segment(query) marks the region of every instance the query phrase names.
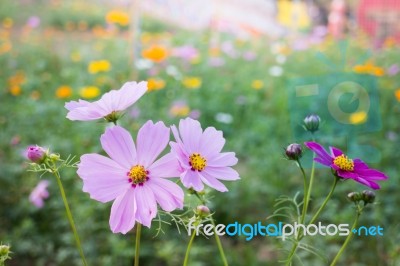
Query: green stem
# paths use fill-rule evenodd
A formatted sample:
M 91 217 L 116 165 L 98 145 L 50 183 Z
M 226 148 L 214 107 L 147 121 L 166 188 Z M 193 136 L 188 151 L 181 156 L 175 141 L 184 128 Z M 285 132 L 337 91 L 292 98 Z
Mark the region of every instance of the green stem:
M 137 223 L 136 236 L 135 251 L 134 266 L 138 266 L 139 264 L 139 256 L 140 246 L 141 230 L 141 224 L 139 223 Z
M 362 212 L 362 208 L 361 210 L 358 204 L 357 209 L 358 207 L 356 217 L 353 224 L 351 230 L 350 228 L 350 232 L 346 238 L 346 239 L 339 251 L 335 257 L 330 265 L 331 266 L 335 266 L 342 254 L 346 248 L 352 237 L 353 236 L 352 231 L 357 226 L 359 218 Z
M 300 223 L 303 224 L 304 222 L 305 217 L 307 209 L 308 202 L 307 199 L 308 191 L 307 180 L 306 175 L 304 169 L 301 164 L 300 161 L 301 160 L 297 160 L 298 167 L 299 167 L 303 175 L 304 191 L 304 196 L 305 194 L 303 201 L 303 208 L 301 216 Z
M 50 167 L 52 171 L 52 172 L 56 177 L 56 178 L 61 194 L 64 204 L 66 211 L 67 216 L 74 235 L 75 241 L 81 257 L 83 265 L 87 266 L 87 264 L 83 251 L 80 241 L 78 233 L 76 229 L 75 225 L 69 206 L 64 189 L 62 184 L 60 175 L 58 171 L 55 167 Z
M 228 263 L 225 255 L 224 250 L 221 243 L 219 236 L 216 231 L 216 226 L 213 217 L 211 217 L 211 222 L 213 226 L 214 233 L 217 244 L 220 254 L 224 266 L 228 266 Z
M 189 257 L 190 250 L 193 242 L 196 235 L 196 231 L 195 233 L 194 231 L 191 237 L 188 245 L 187 248 L 186 252 L 183 266 L 187 266 Z
M 323 203 L 318 210 L 309 223 L 309 224 L 313 224 L 318 217 L 319 215 L 322 211 L 331 197 L 336 187 L 338 180 L 339 182 L 339 177 L 335 177 L 334 183 L 329 193 L 325 199 Z M 290 252 L 287 260 L 286 261 L 286 265 L 291 265 L 291 262 L 297 248 L 300 241 L 303 237 L 305 235 L 299 234 L 295 241 L 295 242 Z M 310 186 L 309 189 L 310 191 Z
M 304 217 L 305 219 L 305 214 L 307 213 L 309 201 L 310 201 L 311 193 L 313 185 L 314 180 L 315 166 L 315 161 L 313 160 L 310 177 L 310 181 L 308 187 L 307 193 L 303 203 L 305 206 L 303 210 L 304 214 Z M 315 155 L 314 153 L 313 158 L 314 160 Z M 303 218 L 302 222 L 303 224 L 304 220 Z
M 313 224 L 318 217 L 319 215 L 322 211 L 333 194 L 333 193 L 340 178 L 339 177 L 335 177 L 334 183 L 329 193 L 325 199 L 323 203 L 318 210 L 315 215 L 314 215 L 309 223 L 309 224 Z

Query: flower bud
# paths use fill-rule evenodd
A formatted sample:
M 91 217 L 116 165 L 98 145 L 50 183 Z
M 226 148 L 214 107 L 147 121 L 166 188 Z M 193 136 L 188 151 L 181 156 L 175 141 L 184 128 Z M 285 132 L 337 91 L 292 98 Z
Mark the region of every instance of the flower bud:
M 311 132 L 312 133 L 313 133 L 319 129 L 319 125 L 321 120 L 319 116 L 315 114 L 310 114 L 312 115 L 308 115 L 304 120 L 304 126 L 306 130 Z
M 360 201 L 361 199 L 362 201 L 362 197 L 360 193 L 358 192 L 350 192 L 347 196 L 349 200 L 356 203 Z
M 302 156 L 302 148 L 300 144 L 294 143 L 292 144 L 291 144 L 285 149 L 285 153 L 288 159 L 291 160 L 297 160 L 301 158 Z
M 7 245 L 0 245 L 0 257 L 8 257 L 8 256 L 10 252 L 10 247 Z
M 210 214 L 210 211 L 208 207 L 204 205 L 199 205 L 198 207 L 197 205 L 196 212 L 199 216 L 200 216 L 204 217 Z
M 369 203 L 373 203 L 375 199 L 375 193 L 373 191 L 365 190 L 362 193 L 362 200 L 363 200 L 365 205 Z
M 43 163 L 47 156 L 47 151 L 41 147 L 36 145 L 37 146 L 29 146 L 26 151 L 26 155 L 29 160 L 35 163 Z

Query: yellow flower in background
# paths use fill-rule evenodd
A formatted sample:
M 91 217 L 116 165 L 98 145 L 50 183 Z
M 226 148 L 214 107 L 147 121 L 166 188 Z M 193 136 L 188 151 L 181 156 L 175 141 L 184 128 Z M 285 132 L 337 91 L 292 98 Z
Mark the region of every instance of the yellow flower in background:
M 147 80 L 148 92 L 153 91 L 160 90 L 164 88 L 165 86 L 165 81 L 161 79 L 155 78 L 150 78 Z
M 352 124 L 356 125 L 365 123 L 367 120 L 367 113 L 364 111 L 359 111 L 361 112 L 356 112 L 351 114 L 349 118 L 349 122 Z
M 20 86 L 16 85 L 15 86 L 11 86 L 9 89 L 10 94 L 14 96 L 19 96 L 21 94 L 21 90 L 22 91 Z
M 180 101 L 176 101 L 172 106 L 169 111 L 170 115 L 174 117 L 184 117 L 188 116 L 190 112 L 190 107 L 185 103 Z
M 144 50 L 143 49 L 142 54 L 143 58 L 145 58 L 155 62 L 161 62 L 167 58 L 168 54 L 167 49 L 163 46 L 158 45 L 154 45 Z
M 395 96 L 398 102 L 399 101 L 400 103 L 400 88 L 395 91 Z
M 12 45 L 10 41 L 6 40 L 2 42 L 0 42 L 0 55 L 8 52 L 12 49 Z
M 73 62 L 77 62 L 81 61 L 81 56 L 79 52 L 77 51 L 75 51 L 71 53 L 70 57 Z
M 384 69 L 373 64 L 373 62 L 369 61 L 362 65 L 357 65 L 353 67 L 353 71 L 359 74 L 368 74 L 376 76 L 383 76 L 385 72 L 384 73 Z
M 63 99 L 68 98 L 72 96 L 72 88 L 68 86 L 64 86 L 66 85 L 62 86 L 61 86 L 57 88 L 56 93 L 56 97 L 60 99 Z
M 85 86 L 87 87 L 83 87 L 80 91 L 80 96 L 86 99 L 89 99 L 94 98 L 100 95 L 100 89 L 98 87 L 94 86 Z
M 221 52 L 219 48 L 220 47 L 215 47 L 217 46 L 209 48 L 209 51 L 208 52 L 211 57 L 216 57 L 220 56 Z
M 188 89 L 196 89 L 201 87 L 202 83 L 202 82 L 201 78 L 197 77 L 184 77 L 182 81 L 183 86 Z
M 383 46 L 386 48 L 394 48 L 396 45 L 396 39 L 392 37 L 389 37 L 385 39 Z
M 13 19 L 8 17 L 7 17 L 3 19 L 2 24 L 3 27 L 8 29 L 12 27 L 13 25 Z
M 99 72 L 106 72 L 110 70 L 111 66 L 110 62 L 106 60 L 96 60 L 98 61 L 94 61 L 90 62 L 89 66 L 88 67 L 88 72 L 92 74 L 95 74 Z
M 130 19 L 128 13 L 123 11 L 116 10 L 112 10 L 107 13 L 106 18 L 107 23 L 114 24 L 118 24 L 122 26 L 127 26 L 129 23 Z
M 264 87 L 264 82 L 261 80 L 253 80 L 251 84 L 251 87 L 256 90 L 259 90 Z

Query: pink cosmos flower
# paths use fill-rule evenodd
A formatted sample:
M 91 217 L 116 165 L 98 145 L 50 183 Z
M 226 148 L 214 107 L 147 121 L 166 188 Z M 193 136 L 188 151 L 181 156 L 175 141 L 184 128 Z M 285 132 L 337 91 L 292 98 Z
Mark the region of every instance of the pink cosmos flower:
M 136 221 L 150 228 L 152 219 L 157 215 L 157 202 L 163 210 L 168 211 L 183 207 L 183 200 L 184 194 L 181 188 L 173 182 L 164 178 L 179 177 L 180 167 L 176 158 L 170 153 L 155 161 L 168 144 L 170 131 L 162 122 L 153 123 L 149 120 L 138 132 L 136 148 L 132 138 L 128 131 L 119 126 L 109 127 L 101 137 L 101 145 L 110 158 L 97 154 L 86 154 L 82 156 L 77 172 L 83 181 L 83 191 L 89 193 L 91 198 L 104 203 L 114 200 L 109 221 L 111 230 L 115 233 L 121 232 L 125 234 L 133 228 Z
M 180 176 L 183 185 L 188 188 L 192 188 L 197 191 L 203 190 L 205 184 L 219 191 L 224 192 L 229 190 L 218 180 L 235 180 L 239 179 L 239 174 L 229 166 L 235 165 L 238 161 L 234 152 L 221 152 L 225 142 L 222 131 L 218 131 L 213 127 L 208 127 L 203 131 L 199 122 L 190 118 L 180 120 L 179 130 L 174 126 L 171 127 L 176 142 L 170 142 L 172 151 L 178 159 L 182 168 Z
M 49 182 L 48 180 L 41 180 L 37 185 L 32 191 L 29 197 L 29 201 L 33 204 L 38 208 L 42 208 L 44 205 L 44 199 L 46 199 L 49 197 L 49 193 L 47 189 Z
M 330 154 L 319 144 L 315 142 L 305 142 L 305 145 L 314 152 L 315 152 L 317 156 L 314 160 L 319 163 L 326 166 L 330 167 L 334 170 L 336 175 L 342 178 L 347 179 L 352 179 L 360 183 L 373 189 L 378 189 L 381 187 L 374 181 L 383 180 L 388 178 L 385 174 L 377 170 L 369 168 L 362 160 L 358 159 L 353 160 L 349 158 L 340 150 L 334 147 L 330 147 Z
M 118 118 L 118 113 L 126 109 L 138 100 L 147 90 L 147 82 L 142 82 L 138 83 L 131 81 L 133 82 L 126 82 L 120 90 L 113 90 L 104 94 L 99 101 L 91 102 L 83 100 L 75 101 L 71 101 L 65 104 L 65 108 L 69 110 L 67 118 L 71 120 L 86 121 L 94 120 L 104 118 L 110 122 L 115 122 Z

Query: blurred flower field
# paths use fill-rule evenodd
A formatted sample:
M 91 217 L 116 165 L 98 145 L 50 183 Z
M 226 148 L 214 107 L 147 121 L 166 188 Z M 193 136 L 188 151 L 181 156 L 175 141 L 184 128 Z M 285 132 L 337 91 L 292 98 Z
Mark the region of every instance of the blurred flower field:
M 11 245 L 12 255 L 7 265 L 81 265 L 67 221 L 59 218 L 66 216 L 55 180 L 49 175 L 41 176 L 28 171 L 24 150 L 28 145 L 39 144 L 65 156 L 103 152 L 98 139 L 108 125 L 104 122 L 72 122 L 66 118 L 65 102 L 80 99 L 93 101 L 112 89 L 119 89 L 127 80 L 148 81 L 148 91 L 134 106 L 126 111 L 121 124 L 134 135 L 147 120 L 162 120 L 167 125 L 178 124 L 181 118 L 189 117 L 199 120 L 204 127 L 212 126 L 222 131 L 227 141 L 224 149 L 235 152 L 240 162 L 235 167 L 242 180 L 224 183 L 230 191 L 225 193 L 210 192 L 213 197 L 209 207 L 218 223 L 226 224 L 234 222 L 247 223 L 265 222 L 274 211 L 275 199 L 282 195 L 293 196 L 302 189 L 302 178 L 294 163 L 285 159 L 283 150 L 289 143 L 309 141 L 312 136 L 300 128 L 303 118 L 310 113 L 318 113 L 323 122 L 315 137 L 326 146 L 340 147 L 355 157 L 361 157 L 375 168 L 381 169 L 390 177 L 377 192 L 377 204 L 359 219 L 362 225 L 380 225 L 384 227 L 384 237 L 361 236 L 352 240 L 342 262 L 348 265 L 399 265 L 400 257 L 398 170 L 400 135 L 400 47 L 389 38 L 380 50 L 372 50 L 369 38 L 361 33 L 338 41 L 325 34 L 313 34 L 277 39 L 258 36 L 246 38 L 210 29 L 202 31 L 187 31 L 143 15 L 138 29 L 131 33 L 128 6 L 111 4 L 106 1 L 19 1 L 3 0 L 0 7 L 0 137 L 0 242 Z M 109 228 L 110 204 L 99 204 L 82 191 L 82 181 L 72 168 L 63 173 L 63 180 L 89 265 L 129 265 L 133 263 L 134 231 L 125 235 L 112 233 Z M 142 230 L 141 261 L 142 265 L 181 265 L 188 239 L 185 229 L 153 221 L 151 228 Z M 221 238 L 230 265 L 275 265 L 282 257 L 282 249 L 289 249 L 291 244 L 272 237 L 259 237 L 247 242 L 244 236 L 226 237 Z M 371 111 L 356 111 L 355 100 L 348 96 L 339 105 L 350 114 L 345 127 L 337 126 L 327 107 L 329 84 L 344 77 L 370 85 L 375 89 L 370 95 Z M 352 221 L 353 211 L 346 197 L 349 192 L 360 190 L 360 184 L 345 182 L 336 191 L 321 219 L 326 222 Z M 191 252 L 191 265 L 222 265 L 214 239 L 202 237 L 196 240 Z M 331 180 L 327 169 L 317 168 L 318 178 L 314 190 L 316 201 L 311 200 L 309 209 L 317 209 L 321 197 L 329 191 Z M 292 88 L 297 84 L 309 84 L 309 80 L 318 85 L 322 98 L 296 102 Z M 319 251 L 329 257 L 336 253 L 343 241 L 339 235 L 327 238 L 316 236 L 305 242 L 317 248 L 328 242 L 327 248 Z M 48 194 L 43 203 L 35 204 L 30 201 L 30 194 L 41 180 L 46 180 Z M 304 265 L 325 265 L 319 257 L 306 251 L 298 251 Z M 196 208 L 195 195 L 185 194 L 189 209 Z M 306 151 L 305 158 L 311 159 L 312 152 Z

